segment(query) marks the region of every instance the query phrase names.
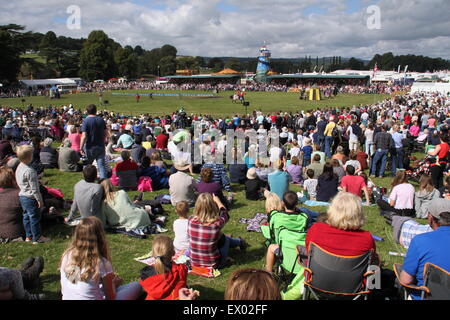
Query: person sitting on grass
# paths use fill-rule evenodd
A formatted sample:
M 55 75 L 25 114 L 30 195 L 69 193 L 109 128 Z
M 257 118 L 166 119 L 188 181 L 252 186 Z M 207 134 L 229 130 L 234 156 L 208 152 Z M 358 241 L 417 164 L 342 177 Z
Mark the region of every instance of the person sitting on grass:
M 230 203 L 228 203 L 223 194 L 221 185 L 217 182 L 213 181 L 213 172 L 211 168 L 202 168 L 200 173 L 201 181 L 195 184 L 195 189 L 198 194 L 203 193 L 208 193 L 213 194 L 219 197 L 220 201 L 225 205 L 226 205 L 227 209 L 230 209 Z
M 247 243 L 241 238 L 232 238 L 224 235 L 221 230 L 230 218 L 228 212 L 217 196 L 207 193 L 203 193 L 199 195 L 195 205 L 194 215 L 189 218 L 188 229 L 188 233 L 190 241 L 190 254 L 192 266 L 223 268 L 227 262 L 232 260 L 227 258 L 229 249 L 238 247 L 244 251 L 247 247 Z
M 314 201 L 316 201 L 318 180 L 314 178 L 315 175 L 314 170 L 308 168 L 306 172 L 307 178 L 304 182 L 303 185 L 304 190 L 306 191 L 308 195 L 307 199 L 305 199 L 305 201 L 309 200 Z
M 20 203 L 19 196 L 19 189 L 16 182 L 13 170 L 4 166 L 0 168 L 0 242 L 18 240 L 22 241 L 25 234 L 22 214 L 23 210 Z
M 273 168 L 276 170 L 268 175 L 268 180 L 270 191 L 277 194 L 280 199 L 283 197 L 284 193 L 288 191 L 289 189 L 289 175 L 287 172 L 283 171 L 284 165 L 283 161 L 279 160 L 274 163 L 273 164 Z
M 408 183 L 408 178 L 404 170 L 398 170 L 394 179 L 391 184 L 392 188 L 391 192 L 389 196 L 389 203 L 375 194 L 373 195 L 376 197 L 377 203 L 381 211 L 381 215 L 383 215 L 387 212 L 393 212 L 397 215 L 415 217 L 414 201 L 415 191 L 414 186 Z
M 117 143 L 117 148 L 123 147 L 121 148 L 125 149 L 131 149 L 134 143 L 134 140 L 130 134 L 129 130 L 124 130 L 123 134 L 121 135 L 120 136 Z
M 122 150 L 121 155 L 123 160 L 117 163 L 114 169 L 116 174 L 119 179 L 119 186 L 120 188 L 128 191 L 137 189 L 138 181 L 138 164 L 130 158 L 130 152 L 127 150 Z
M 361 194 L 363 191 L 366 199 L 366 204 L 369 205 L 370 203 L 370 199 L 368 189 L 363 177 L 359 176 L 355 176 L 355 168 L 351 165 L 347 165 L 346 169 L 347 175 L 342 178 L 341 185 L 343 191 L 351 193 L 361 198 Z
M 355 175 L 358 175 L 362 170 L 360 162 L 357 159 L 357 152 L 353 151 L 351 151 L 350 156 L 350 160 L 347 161 L 344 166 L 344 169 L 346 169 L 346 167 L 350 165 L 354 167 L 355 171 Z
M 173 226 L 175 237 L 173 242 L 176 251 L 189 250 L 188 222 L 189 210 L 189 205 L 186 201 L 181 201 L 176 204 L 175 210 L 177 214 L 178 218 L 174 221 Z
M 60 262 L 61 290 L 63 300 L 135 300 L 142 295 L 142 288 L 138 282 L 133 282 L 126 285 L 122 285 L 123 281 L 113 270 L 106 236 L 101 222 L 98 218 L 91 216 L 92 217 L 83 218 L 76 227 L 73 234 L 72 240 L 67 249 L 63 254 Z
M 67 138 L 63 140 L 62 145 L 59 150 L 58 165 L 59 163 L 59 170 L 63 172 L 78 172 L 82 171 L 82 166 L 80 162 L 80 157 L 75 150 L 71 148 L 71 141 Z
M 101 185 L 103 189 L 104 199 L 102 207 L 104 217 L 105 216 L 107 225 L 114 228 L 124 228 L 128 231 L 146 227 L 152 224 L 148 212 L 144 209 L 139 207 L 132 203 L 127 193 L 123 190 L 115 191 L 114 187 L 111 183 L 109 179 L 103 179 L 100 185 Z
M 170 171 L 155 165 L 152 165 L 149 157 L 145 156 L 142 161 L 142 163 L 138 171 L 138 177 L 146 176 L 152 178 L 152 186 L 153 190 L 169 189 L 169 181 Z M 152 156 L 156 154 L 155 152 Z
M 188 267 L 184 264 L 177 264 L 172 261 L 172 258 L 175 254 L 175 249 L 172 240 L 167 236 L 163 235 L 159 235 L 154 238 L 152 245 L 152 250 L 151 254 L 155 259 L 155 266 L 147 266 L 142 269 L 140 273 L 140 284 L 147 294 L 146 300 L 179 300 L 179 293 L 180 289 L 185 288 L 188 274 Z
M 316 199 L 321 202 L 329 202 L 338 192 L 339 180 L 338 176 L 334 173 L 332 165 L 329 163 L 325 163 L 323 173 L 319 176 L 316 190 L 317 194 Z
M 266 186 L 266 183 L 259 179 L 255 168 L 250 168 L 247 173 L 247 179 L 248 179 L 245 184 L 246 199 L 248 200 L 255 201 L 262 200 L 264 199 L 263 190 Z
M 300 166 L 298 157 L 294 156 L 291 159 L 291 164 L 288 166 L 286 171 L 289 173 L 291 180 L 293 184 L 301 184 L 303 181 L 302 171 L 302 167 Z
M 104 226 L 106 223 L 106 219 L 102 212 L 102 202 L 104 193 L 101 185 L 95 182 L 97 175 L 97 171 L 96 167 L 92 165 L 88 165 L 83 170 L 83 175 L 84 179 L 75 184 L 74 189 L 74 196 L 72 205 L 68 217 L 64 219 L 67 223 L 71 223 L 78 210 L 82 218 L 85 218 L 91 216 L 95 216 L 101 220 Z
M 440 198 L 440 194 L 438 190 L 433 187 L 432 178 L 428 175 L 421 175 L 419 183 L 419 190 L 415 194 L 414 205 L 416 213 L 416 217 L 422 219 L 426 219 L 428 215 L 428 208 L 427 208 L 429 204 L 433 199 Z

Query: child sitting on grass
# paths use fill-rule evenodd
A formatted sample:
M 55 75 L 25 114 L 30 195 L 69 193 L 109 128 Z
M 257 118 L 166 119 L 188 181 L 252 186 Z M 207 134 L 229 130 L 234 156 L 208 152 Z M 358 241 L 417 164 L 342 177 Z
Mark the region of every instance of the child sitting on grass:
M 308 178 L 303 183 L 304 190 L 306 191 L 309 196 L 309 200 L 315 201 L 316 199 L 317 192 L 316 190 L 318 182 L 318 180 L 316 179 L 314 179 L 314 170 L 312 169 L 308 169 L 306 173 Z
M 142 287 L 147 293 L 146 300 L 179 300 L 179 290 L 186 287 L 186 282 L 188 274 L 188 267 L 184 264 L 177 264 L 172 261 L 175 251 L 172 240 L 167 236 L 163 235 L 159 235 L 154 238 L 152 246 L 152 255 L 156 260 L 154 266 L 146 266 L 141 271 L 141 279 L 140 283 Z
M 20 162 L 15 173 L 17 183 L 20 189 L 19 198 L 23 211 L 23 223 L 26 235 L 26 242 L 32 242 L 36 244 L 50 241 L 50 239 L 45 237 L 41 234 L 41 229 L 40 225 L 41 215 L 40 211 L 44 206 L 43 198 L 39 190 L 39 182 L 37 173 L 30 165 L 32 161 L 34 148 L 28 145 L 22 145 L 17 148 L 17 156 Z
M 179 218 L 174 221 L 173 225 L 173 229 L 175 234 L 175 238 L 173 242 L 174 247 L 177 252 L 183 250 L 189 250 L 188 222 L 189 206 L 188 202 L 184 201 L 181 201 L 176 204 L 175 210 Z

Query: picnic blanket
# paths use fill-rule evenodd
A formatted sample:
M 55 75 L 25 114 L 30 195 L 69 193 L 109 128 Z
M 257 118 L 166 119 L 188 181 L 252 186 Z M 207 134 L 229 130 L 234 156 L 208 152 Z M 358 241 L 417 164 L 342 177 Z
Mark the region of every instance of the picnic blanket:
M 309 207 L 327 206 L 328 206 L 331 204 L 327 202 L 323 202 L 317 201 L 309 200 L 303 203 L 303 204 Z M 369 206 L 377 206 L 377 204 L 370 204 Z M 363 206 L 368 206 L 365 203 L 366 202 L 363 202 Z
M 239 223 L 247 224 L 247 231 L 252 232 L 256 232 L 261 233 L 261 225 L 267 224 L 267 220 L 268 218 L 267 214 L 261 213 L 256 213 L 255 217 L 251 218 L 252 219 L 240 218 Z
M 176 252 L 172 259 L 174 263 L 181 264 L 186 264 L 188 268 L 188 273 L 191 274 L 208 278 L 213 278 L 217 277 L 221 275 L 220 271 L 211 267 L 202 267 L 192 266 L 190 262 L 189 251 L 187 250 L 181 250 Z M 155 265 L 155 258 L 150 253 L 143 256 L 134 259 L 134 260 L 145 264 L 151 266 Z

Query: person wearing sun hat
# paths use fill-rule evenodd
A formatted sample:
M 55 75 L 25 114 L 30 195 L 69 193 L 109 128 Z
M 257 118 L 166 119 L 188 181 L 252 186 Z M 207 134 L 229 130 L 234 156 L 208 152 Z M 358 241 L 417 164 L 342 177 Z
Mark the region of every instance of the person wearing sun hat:
M 248 179 L 245 184 L 246 198 L 248 200 L 255 201 L 264 199 L 263 191 L 265 187 L 266 184 L 261 180 L 259 178 L 256 172 L 256 168 L 252 167 L 247 172 L 246 178 Z
M 194 178 L 186 173 L 186 172 L 190 170 L 191 166 L 187 161 L 179 160 L 173 164 L 177 172 L 169 176 L 169 191 L 171 198 L 171 202 L 174 207 L 177 203 L 181 201 L 187 201 L 190 205 L 194 205 L 196 199 L 195 194 L 195 190 L 196 182 Z
M 411 242 L 407 253 L 404 262 L 400 276 L 401 283 L 407 285 L 412 284 L 419 286 L 423 286 L 423 272 L 426 263 L 431 263 L 449 272 L 450 270 L 450 251 L 447 249 L 450 242 L 450 200 L 439 198 L 431 201 L 428 207 L 428 222 L 430 226 L 434 231 L 420 234 L 414 237 Z M 420 292 L 414 292 L 410 294 L 412 299 L 420 299 Z M 446 194 L 450 192 L 447 187 Z

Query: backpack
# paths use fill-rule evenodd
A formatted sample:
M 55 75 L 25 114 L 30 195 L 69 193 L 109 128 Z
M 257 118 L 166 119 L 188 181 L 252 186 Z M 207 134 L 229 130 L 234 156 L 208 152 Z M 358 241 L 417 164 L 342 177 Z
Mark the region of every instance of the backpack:
M 146 176 L 143 176 L 139 178 L 138 183 L 138 189 L 136 189 L 140 192 L 151 192 L 153 191 L 152 186 L 152 180 L 150 177 Z

